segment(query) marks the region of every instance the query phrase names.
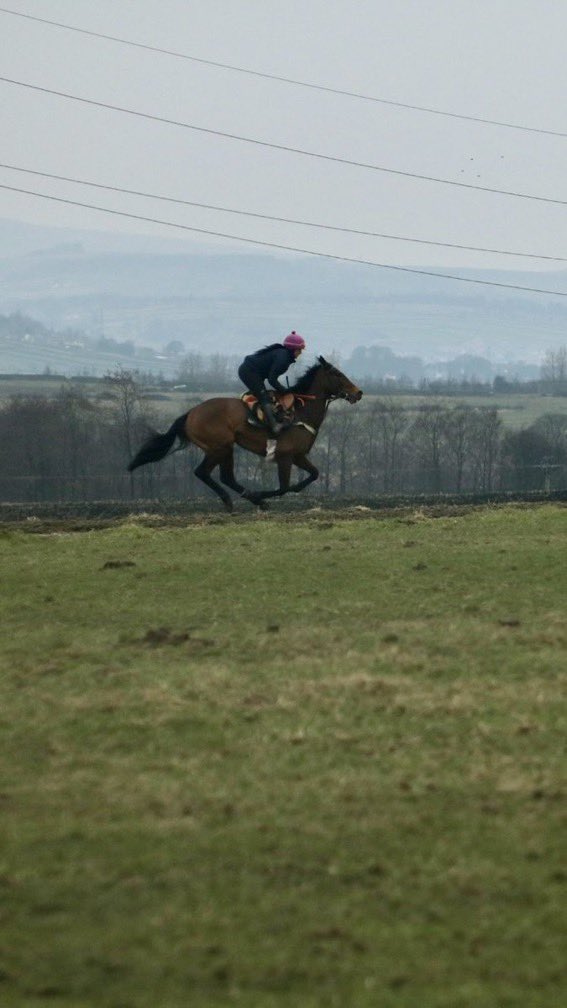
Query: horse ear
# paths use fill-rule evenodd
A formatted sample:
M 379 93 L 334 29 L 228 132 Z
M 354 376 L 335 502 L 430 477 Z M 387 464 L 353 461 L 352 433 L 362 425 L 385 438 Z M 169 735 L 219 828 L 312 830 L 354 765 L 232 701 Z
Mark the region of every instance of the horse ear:
M 327 363 L 326 359 L 321 355 L 318 358 L 320 364 L 327 367 L 330 366 L 328 361 Z

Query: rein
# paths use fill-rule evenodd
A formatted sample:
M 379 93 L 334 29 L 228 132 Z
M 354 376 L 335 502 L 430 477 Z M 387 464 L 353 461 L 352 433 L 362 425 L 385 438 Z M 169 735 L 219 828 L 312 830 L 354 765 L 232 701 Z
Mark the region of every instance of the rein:
M 335 401 L 335 400 L 347 398 L 347 393 L 343 393 L 328 395 L 322 395 L 298 393 L 292 393 L 295 399 L 299 401 L 302 407 L 304 406 L 306 400 L 316 400 L 321 399 L 327 402 Z

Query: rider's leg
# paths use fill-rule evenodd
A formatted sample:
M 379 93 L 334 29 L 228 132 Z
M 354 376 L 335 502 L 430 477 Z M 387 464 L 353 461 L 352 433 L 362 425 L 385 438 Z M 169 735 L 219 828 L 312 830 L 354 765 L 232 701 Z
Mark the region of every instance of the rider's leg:
M 268 425 L 272 434 L 276 437 L 280 434 L 284 425 L 277 421 L 274 412 L 271 400 L 268 391 L 264 388 L 262 392 L 257 396 L 260 403 Z
M 245 364 L 240 366 L 238 373 L 240 378 L 250 391 L 258 400 L 263 410 L 267 424 L 272 434 L 276 437 L 282 431 L 282 425 L 276 420 L 269 394 L 265 386 L 263 378 L 252 369 Z

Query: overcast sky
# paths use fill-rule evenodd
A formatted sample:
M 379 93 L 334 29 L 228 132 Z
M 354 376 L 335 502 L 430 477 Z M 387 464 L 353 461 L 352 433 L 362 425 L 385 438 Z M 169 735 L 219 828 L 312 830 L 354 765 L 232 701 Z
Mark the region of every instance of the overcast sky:
M 548 0 L 156 0 L 6 0 L 11 9 L 215 61 L 400 102 L 567 133 L 566 5 Z M 0 83 L 1 162 L 241 210 L 423 239 L 558 256 L 567 256 L 567 207 L 451 187 L 269 149 L 146 120 Z M 18 80 L 208 128 L 385 167 L 567 201 L 567 137 L 547 136 L 403 109 L 291 85 L 145 51 L 0 13 L 1 75 Z M 0 182 L 99 205 L 255 239 L 392 264 L 436 267 L 549 268 L 549 263 L 365 238 L 166 204 L 39 179 L 0 168 Z M 202 238 L 0 190 L 0 216 L 36 223 L 171 236 L 193 250 Z M 225 240 L 214 245 L 222 251 L 248 248 Z

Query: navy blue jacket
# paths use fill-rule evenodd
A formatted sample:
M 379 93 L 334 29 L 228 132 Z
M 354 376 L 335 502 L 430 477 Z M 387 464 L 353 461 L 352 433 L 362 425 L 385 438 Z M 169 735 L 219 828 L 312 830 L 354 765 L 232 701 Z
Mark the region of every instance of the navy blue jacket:
M 246 368 L 250 368 L 263 380 L 267 380 L 274 389 L 282 394 L 288 390 L 278 381 L 279 376 L 285 372 L 295 360 L 295 351 L 280 344 L 274 344 L 245 357 L 243 364 Z

